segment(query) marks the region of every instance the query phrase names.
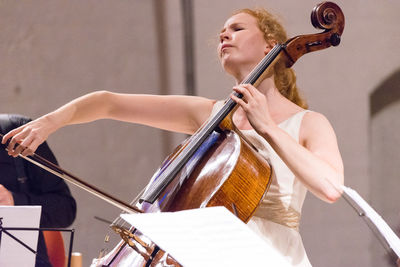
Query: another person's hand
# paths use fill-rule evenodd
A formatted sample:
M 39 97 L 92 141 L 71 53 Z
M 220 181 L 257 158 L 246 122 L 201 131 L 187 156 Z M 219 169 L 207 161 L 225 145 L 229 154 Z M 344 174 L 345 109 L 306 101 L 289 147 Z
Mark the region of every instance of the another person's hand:
M 4 187 L 4 186 L 0 184 L 0 205 L 13 206 L 14 204 L 14 200 L 11 192 Z

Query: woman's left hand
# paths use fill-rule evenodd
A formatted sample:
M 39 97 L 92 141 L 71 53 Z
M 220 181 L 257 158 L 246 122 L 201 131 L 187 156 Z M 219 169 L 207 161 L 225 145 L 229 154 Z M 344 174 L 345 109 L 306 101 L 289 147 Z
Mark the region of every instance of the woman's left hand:
M 266 96 L 259 91 L 253 86 L 250 84 L 241 84 L 234 87 L 233 88 L 234 91 L 243 95 L 241 99 L 233 94 L 231 96 L 232 100 L 236 102 L 244 111 L 251 125 L 258 133 L 263 132 L 265 127 L 272 125 L 276 125 L 272 119 L 269 112 L 267 100 Z

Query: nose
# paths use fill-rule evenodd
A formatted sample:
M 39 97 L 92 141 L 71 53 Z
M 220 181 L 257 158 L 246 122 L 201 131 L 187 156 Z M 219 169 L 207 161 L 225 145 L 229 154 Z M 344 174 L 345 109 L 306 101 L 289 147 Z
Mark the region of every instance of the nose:
M 223 31 L 225 32 L 220 33 L 220 40 L 221 44 L 224 40 L 229 40 L 230 38 L 229 33 L 227 31 Z

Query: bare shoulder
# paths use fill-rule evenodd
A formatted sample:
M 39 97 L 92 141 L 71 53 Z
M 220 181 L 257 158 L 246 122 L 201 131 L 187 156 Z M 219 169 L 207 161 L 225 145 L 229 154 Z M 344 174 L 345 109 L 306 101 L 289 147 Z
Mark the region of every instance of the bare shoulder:
M 326 116 L 318 112 L 312 111 L 307 111 L 303 118 L 302 125 L 303 126 L 307 127 L 320 126 L 329 126 L 331 125 L 329 121 Z
M 343 164 L 340 152 L 337 141 L 336 135 L 332 126 L 328 119 L 320 113 L 316 112 L 308 112 L 304 115 L 300 130 L 299 137 L 299 141 L 301 145 L 302 145 L 315 155 L 319 157 L 324 160 L 336 169 L 342 173 L 343 171 Z
M 191 111 L 191 116 L 194 120 L 196 125 L 196 127 L 200 127 L 207 119 L 210 115 L 212 111 L 214 106 L 217 101 L 215 100 L 202 97 L 192 96 L 194 97 L 188 97 L 188 101 L 187 103 L 188 107 Z
M 310 111 L 305 114 L 302 121 L 300 129 L 299 138 L 300 143 L 307 147 L 309 144 L 317 142 L 323 142 L 325 143 L 332 142 L 336 143 L 336 136 L 333 128 L 326 116 L 318 112 Z
M 198 105 L 210 110 L 212 109 L 214 105 L 217 101 L 212 99 L 207 98 L 198 96 L 186 96 L 187 100 L 191 102 L 192 105 Z

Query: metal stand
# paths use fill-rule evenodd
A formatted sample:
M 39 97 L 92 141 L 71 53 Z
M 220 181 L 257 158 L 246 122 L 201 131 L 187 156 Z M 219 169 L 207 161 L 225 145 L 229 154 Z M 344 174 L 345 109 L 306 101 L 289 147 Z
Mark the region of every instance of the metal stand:
M 22 241 L 9 232 L 10 231 L 41 231 L 39 232 L 48 231 L 55 231 L 66 232 L 70 232 L 69 252 L 68 253 L 68 262 L 67 266 L 70 267 L 71 263 L 71 258 L 73 243 L 74 233 L 74 229 L 52 228 L 37 228 L 15 227 L 3 227 L 2 224 L 2 217 L 0 217 L 0 250 L 1 248 L 2 233 L 3 233 L 7 235 L 13 239 L 21 245 L 36 255 L 43 260 L 44 260 L 37 252 Z
M 387 252 L 388 255 L 393 262 L 396 262 L 400 257 L 399 251 L 400 245 L 400 239 L 393 231 L 376 211 L 360 196 L 359 196 L 357 192 L 352 189 L 347 187 L 343 187 L 342 197 L 356 212 L 365 222 L 375 236 Z

